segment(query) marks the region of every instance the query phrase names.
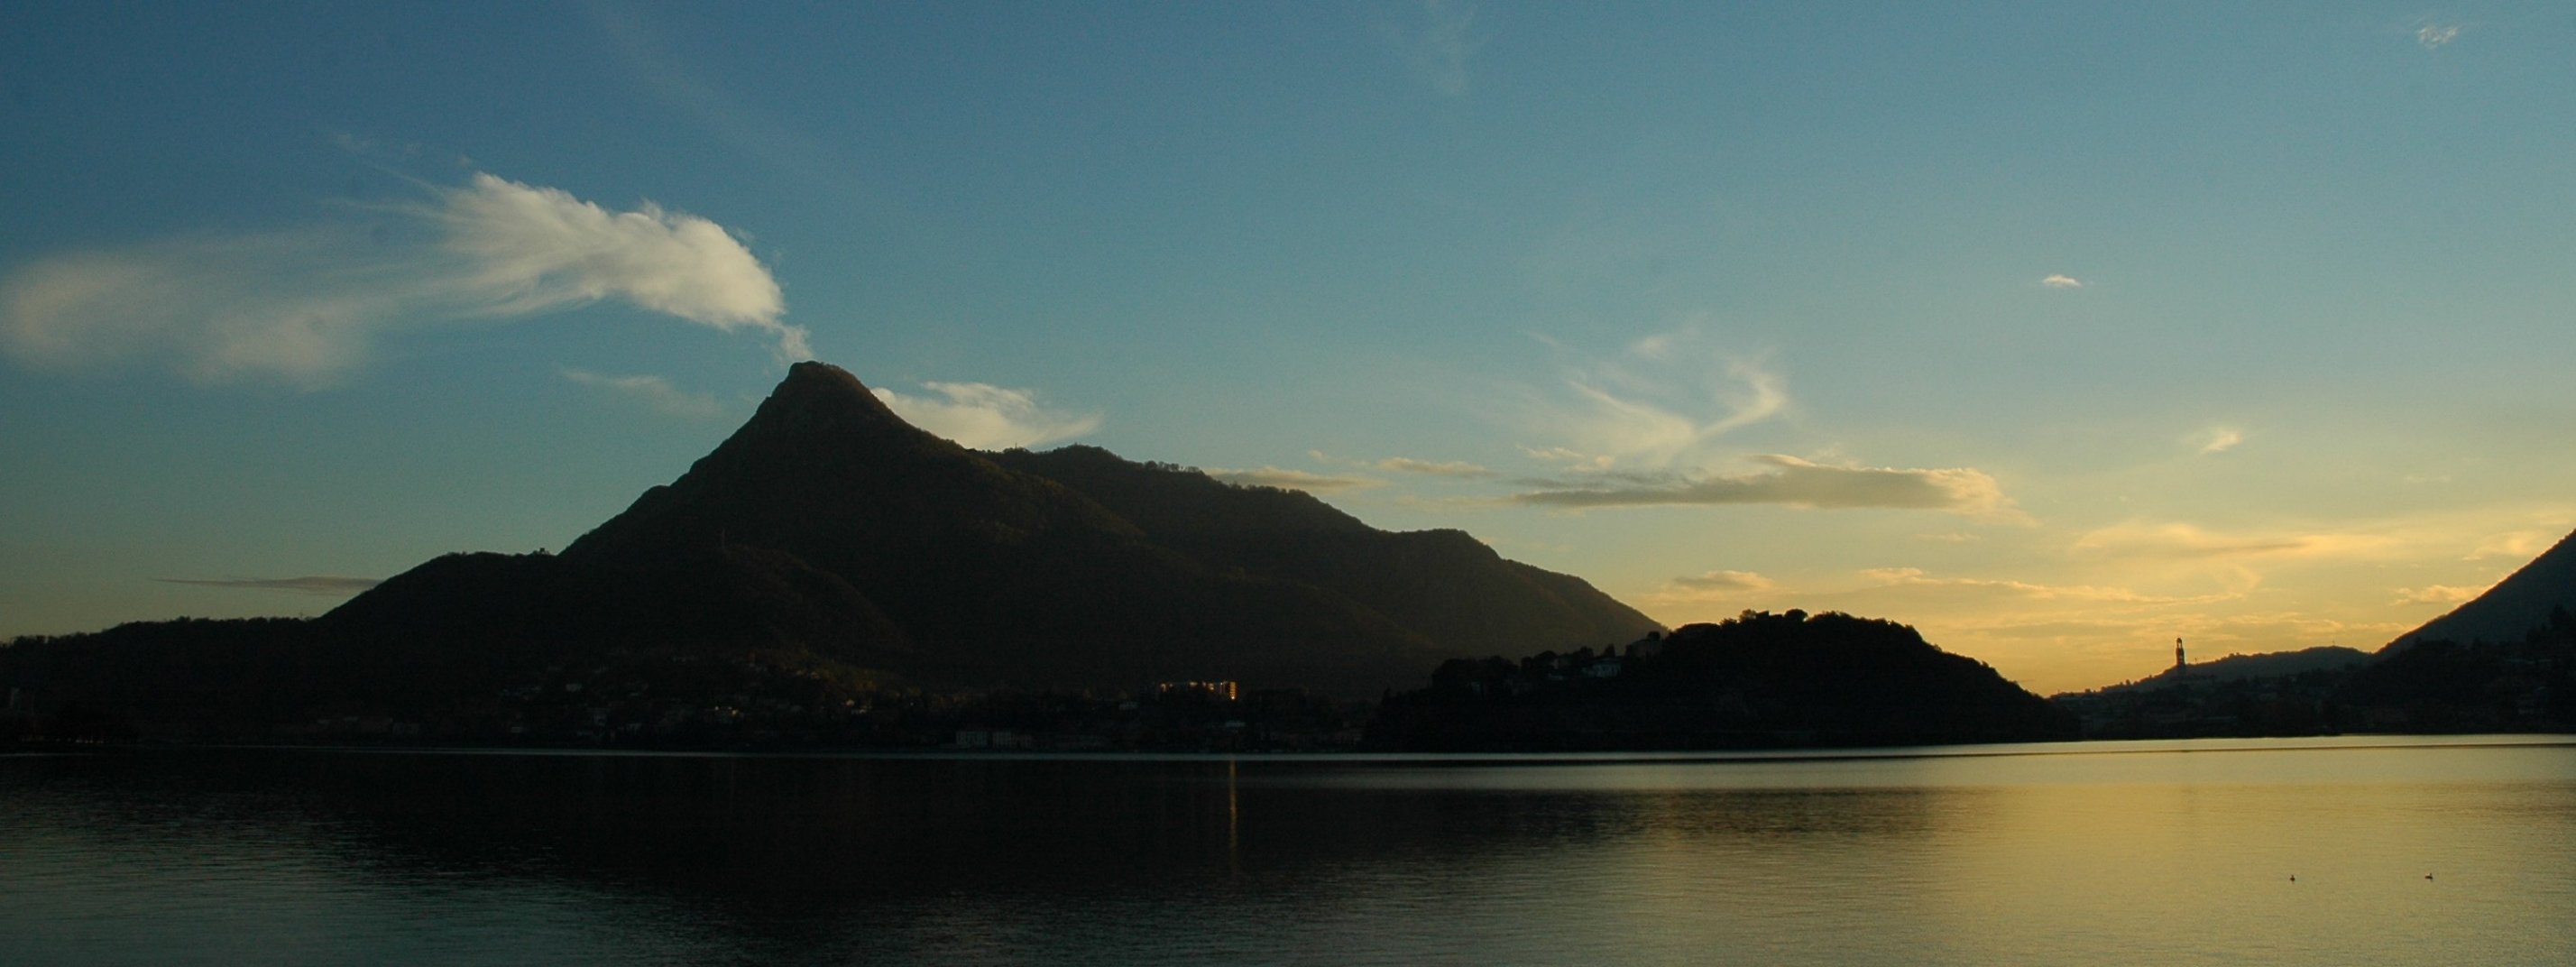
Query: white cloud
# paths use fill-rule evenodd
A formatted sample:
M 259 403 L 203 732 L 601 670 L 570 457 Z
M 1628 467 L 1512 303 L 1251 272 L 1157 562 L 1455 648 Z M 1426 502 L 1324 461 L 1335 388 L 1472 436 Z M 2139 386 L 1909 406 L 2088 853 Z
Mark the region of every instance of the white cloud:
M 1475 14 L 1475 5 L 1457 0 L 1422 0 L 1418 7 L 1421 15 L 1417 23 L 1407 24 L 1384 23 L 1379 28 L 1380 37 L 1390 44 L 1418 76 L 1443 96 L 1458 97 L 1467 93 L 1471 84 L 1467 62 L 1484 41 L 1470 33 Z
M 2231 427 L 2219 426 L 2200 432 L 2187 441 L 2198 448 L 2198 453 L 2202 455 L 2212 455 L 2226 452 L 2235 448 L 2244 441 L 2245 435 L 2241 430 Z
M 784 358 L 808 357 L 804 330 L 784 323 L 781 291 L 765 267 L 726 229 L 704 218 L 671 213 L 649 203 L 627 212 L 611 211 L 561 192 L 478 173 L 464 188 L 432 188 L 433 202 L 365 212 L 383 220 L 357 218 L 285 231 L 163 239 L 120 248 L 60 254 L 18 267 L 0 280 L 0 348 L 26 363 L 63 367 L 103 365 L 137 358 L 163 361 L 201 384 L 265 378 L 308 387 L 325 385 L 364 362 L 383 334 L 520 317 L 611 299 L 724 331 L 754 330 L 773 338 Z
M 697 418 L 711 418 L 723 414 L 723 406 L 710 395 L 679 390 L 664 377 L 653 375 L 608 375 L 563 366 L 558 373 L 577 384 L 609 391 L 643 402 L 656 410 L 670 415 Z
M 2075 289 L 2084 287 L 2085 283 L 2074 277 L 2063 274 L 2051 274 L 2041 279 L 2039 284 L 2045 287 L 2060 289 Z
M 1211 468 L 1204 471 L 1208 476 L 1218 480 L 1241 485 L 1271 487 L 1317 493 L 1324 493 L 1380 487 L 1385 482 L 1368 477 L 1327 475 L 1305 471 L 1265 466 L 1257 469 L 1233 469 Z
M 533 187 L 478 172 L 468 189 L 441 191 L 443 205 L 421 212 L 449 229 L 444 247 L 466 257 L 469 274 L 453 283 L 470 295 L 481 315 L 520 315 L 617 297 L 642 307 L 727 331 L 750 329 L 771 335 L 789 361 L 811 358 L 803 330 L 778 321 L 785 309 L 780 287 L 757 258 L 724 228 L 704 218 L 670 213 L 649 201 L 630 212 L 612 212 L 557 189 Z
M 1483 478 L 1495 476 L 1495 471 L 1473 463 L 1461 461 L 1430 461 L 1400 457 L 1393 457 L 1377 461 L 1370 466 L 1388 471 L 1457 478 Z
M 2419 45 L 2429 50 L 2439 49 L 2456 40 L 2463 28 L 2459 24 L 2440 24 L 2428 21 L 2419 25 L 2413 35 Z
M 940 398 L 909 395 L 881 387 L 871 390 L 901 417 L 917 427 L 971 448 L 989 450 L 1034 446 L 1080 436 L 1097 430 L 1103 420 L 1099 414 L 1070 413 L 1041 406 L 1032 391 L 968 382 L 926 382 L 922 385 Z
M 1771 468 L 1767 471 L 1731 476 L 1679 477 L 1625 477 L 1609 486 L 1544 489 L 1514 496 L 1518 503 L 1574 508 L 1669 505 L 1771 504 L 1824 509 L 1861 508 L 1931 509 L 1990 519 L 2025 520 L 1991 475 L 1968 468 L 1910 469 L 1823 465 L 1787 455 L 1761 455 L 1750 458 Z

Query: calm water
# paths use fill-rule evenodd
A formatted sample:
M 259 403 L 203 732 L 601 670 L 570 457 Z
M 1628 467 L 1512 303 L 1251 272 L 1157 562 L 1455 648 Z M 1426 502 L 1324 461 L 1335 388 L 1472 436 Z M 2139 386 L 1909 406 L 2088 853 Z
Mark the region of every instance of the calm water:
M 1569 760 L 827 758 L 198 750 L 114 755 L 0 757 L 0 964 L 899 963 L 2536 964 L 2576 962 L 2576 740 L 2511 738 L 2086 744 L 1945 750 L 1860 758 Z

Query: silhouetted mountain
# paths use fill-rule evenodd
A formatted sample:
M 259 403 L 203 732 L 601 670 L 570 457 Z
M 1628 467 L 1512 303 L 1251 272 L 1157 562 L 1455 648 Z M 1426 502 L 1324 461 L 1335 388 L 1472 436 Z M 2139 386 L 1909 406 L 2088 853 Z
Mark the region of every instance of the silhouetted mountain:
M 2195 663 L 2179 668 L 2169 668 L 2142 679 L 2099 689 L 2103 693 L 2156 689 L 2179 685 L 2294 676 L 2317 670 L 2342 671 L 2357 667 L 2370 660 L 2371 655 L 2356 649 L 2339 646 L 2319 646 L 2295 651 L 2230 655 L 2216 660 Z
M 2555 608 L 2576 609 L 2576 532 L 2572 534 L 2473 600 L 2397 638 L 2381 649 L 2382 656 L 2401 651 L 2419 641 L 2445 640 L 2463 643 L 2520 641 L 2530 630 L 2548 623 Z
M 1092 498 L 1142 530 L 1148 538 L 1213 566 L 1285 578 L 1334 591 L 1424 635 L 1445 653 L 1512 652 L 1629 641 L 1661 626 L 1577 578 L 1505 559 L 1464 531 L 1443 529 L 1395 534 L 1375 529 L 1301 491 L 1224 483 L 1190 468 L 1131 462 L 1097 447 L 1070 446 L 1043 453 L 1016 450 L 990 455 L 1000 465 L 1057 481 Z
M 1795 610 L 1780 615 L 1750 612 L 1722 623 L 1692 625 L 1631 645 L 1626 653 L 1543 653 L 1514 663 L 1498 657 L 1447 662 L 1434 673 L 1432 687 L 1388 698 L 1370 734 L 1371 743 L 1384 748 L 1426 751 L 1626 750 L 1889 745 L 2072 739 L 2076 720 L 1978 661 L 1934 648 L 1909 626 L 1835 613 L 1814 615 Z
M 2167 669 L 2145 678 L 2089 691 L 2051 696 L 2050 701 L 2080 718 L 2086 738 L 2117 739 L 2328 735 L 2341 729 L 2331 698 L 2343 682 L 2373 660 L 2367 652 L 2336 646 L 2320 646 L 2297 651 L 2238 655 Z
M 2513 637 L 2460 640 L 2427 636 L 2384 650 L 2375 661 L 2346 678 L 2334 695 L 2351 730 L 2410 732 L 2564 731 L 2576 725 L 2576 612 L 2557 606 L 2540 622 Z
M 390 579 L 315 621 L 206 628 L 144 625 L 9 648 L 0 663 L 10 682 L 45 682 L 44 702 L 96 701 L 174 709 L 209 689 L 239 698 L 224 707 L 293 717 L 505 719 L 547 695 L 545 714 L 601 727 L 621 714 L 596 696 L 606 690 L 665 719 L 730 720 L 748 700 L 811 718 L 877 687 L 1130 689 L 1164 680 L 1224 680 L 1361 695 L 1416 677 L 1443 658 L 1501 647 L 1606 645 L 1657 626 L 1578 580 L 1505 561 L 1460 532 L 1381 533 L 1300 493 L 1225 485 L 1190 471 L 1135 465 L 1089 447 L 1039 454 L 982 455 L 908 425 L 844 370 L 800 362 L 742 427 L 670 485 L 656 487 L 557 555 L 448 554 Z M 195 683 L 145 676 L 127 681 L 89 666 L 111 652 L 148 665 L 157 649 L 175 666 L 212 669 Z
M 1240 679 L 1372 692 L 1437 660 L 1440 651 L 1423 634 L 1327 588 L 1236 566 L 1210 567 L 1061 483 L 1014 470 L 905 423 L 848 373 L 821 363 L 800 363 L 746 425 L 673 483 L 646 491 L 630 508 L 571 544 L 553 564 L 573 585 L 606 588 L 648 612 L 743 604 L 701 624 L 706 635 L 759 635 L 935 685 L 985 687 L 1132 687 L 1159 679 Z M 361 596 L 343 608 L 348 623 L 408 628 L 450 619 L 451 601 L 490 593 L 461 584 L 444 591 L 424 575 Z M 549 593 L 499 616 L 503 629 L 553 621 L 556 635 L 645 633 L 617 614 L 548 615 L 564 595 Z M 378 615 L 377 598 L 431 584 L 421 606 Z M 747 582 L 800 589 L 752 601 L 730 590 Z

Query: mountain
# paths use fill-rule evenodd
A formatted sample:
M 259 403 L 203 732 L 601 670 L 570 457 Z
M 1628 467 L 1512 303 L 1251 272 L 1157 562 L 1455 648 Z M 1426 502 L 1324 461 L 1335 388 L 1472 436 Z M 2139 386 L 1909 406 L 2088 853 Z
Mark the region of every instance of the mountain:
M 2394 654 L 2422 641 L 2448 640 L 2462 643 L 2519 641 L 2533 629 L 2549 624 L 2556 609 L 2576 610 L 2576 532 L 2572 534 L 2473 600 L 2391 641 L 2379 654 Z
M 1714 624 L 1692 625 L 1609 652 L 1542 653 L 1514 663 L 1501 658 L 1450 661 L 1434 672 L 1430 688 L 1389 697 L 1369 732 L 1372 746 L 1405 751 L 1633 750 L 1896 745 L 2051 740 L 2075 737 L 2077 720 L 1974 659 L 1943 652 L 1906 625 L 1830 612 L 1812 616 L 1794 609 L 1783 614 L 1751 613 Z
M 449 554 L 418 565 L 311 621 L 145 623 L 0 649 L 0 684 L 29 689 L 35 704 L 111 707 L 237 735 L 260 722 L 414 722 L 428 734 L 467 736 L 542 726 L 553 734 L 733 721 L 753 713 L 788 722 L 846 722 L 871 691 L 916 686 L 942 690 L 1135 689 L 1161 681 L 1214 680 L 1360 696 L 1415 679 L 1445 658 L 1503 648 L 1596 646 L 1634 638 L 1659 626 L 1580 581 L 1505 560 L 1461 532 L 1385 533 L 1299 493 L 1227 485 L 1190 470 L 1128 462 L 1095 447 L 985 455 L 908 425 L 848 372 L 820 363 L 798 363 L 744 425 L 670 484 L 653 488 L 557 554 Z
M 1513 653 L 1632 640 L 1658 625 L 1579 579 L 1506 559 L 1469 534 L 1452 529 L 1397 533 L 1377 530 L 1301 491 L 1224 483 L 1190 468 L 1130 462 L 1097 447 L 1070 446 L 1043 453 L 1016 450 L 987 455 L 1002 466 L 1051 479 L 1092 498 L 1141 530 L 1148 539 L 1216 567 L 1279 577 L 1333 591 L 1426 636 L 1444 654 Z
M 2355 727 L 2381 731 L 2450 732 L 2477 731 L 2564 731 L 2576 724 L 2576 534 L 2570 535 L 2476 598 L 2388 643 L 2369 664 L 2343 681 L 2333 697 Z
M 2357 649 L 2339 646 L 2318 646 L 2294 651 L 2230 655 L 2214 660 L 2169 668 L 2142 679 L 2099 689 L 2101 693 L 2156 690 L 2181 685 L 2296 676 L 2313 671 L 2344 671 L 2366 663 L 2372 656 Z

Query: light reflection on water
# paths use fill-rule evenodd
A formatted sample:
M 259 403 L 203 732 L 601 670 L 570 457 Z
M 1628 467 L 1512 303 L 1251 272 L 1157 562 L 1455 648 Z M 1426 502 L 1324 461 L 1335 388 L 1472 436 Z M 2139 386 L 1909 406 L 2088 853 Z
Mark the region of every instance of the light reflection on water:
M 2576 746 L 2560 739 L 2369 739 L 1988 747 L 1822 757 L 1389 760 L 791 758 L 201 750 L 109 756 L 0 758 L 0 963 L 1725 963 L 1843 964 L 2274 963 L 2546 963 L 2576 960 Z

